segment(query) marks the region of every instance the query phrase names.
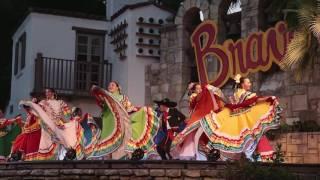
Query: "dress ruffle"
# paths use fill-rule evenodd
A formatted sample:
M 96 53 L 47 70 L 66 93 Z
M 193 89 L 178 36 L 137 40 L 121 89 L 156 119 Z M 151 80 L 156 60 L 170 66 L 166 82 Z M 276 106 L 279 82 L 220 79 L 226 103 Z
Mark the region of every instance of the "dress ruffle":
M 250 149 L 250 150 L 254 149 L 262 136 L 264 134 L 269 130 L 278 128 L 280 124 L 280 115 L 282 108 L 280 107 L 277 99 L 269 99 L 266 101 L 257 103 L 253 101 L 249 106 L 240 106 L 233 109 L 229 107 L 222 108 L 222 111 L 217 114 L 212 113 L 207 115 L 201 122 L 202 128 L 203 126 L 205 132 L 209 139 L 208 147 L 217 149 L 223 152 L 226 157 L 230 152 L 230 157 L 237 153 L 245 153 L 246 150 Z

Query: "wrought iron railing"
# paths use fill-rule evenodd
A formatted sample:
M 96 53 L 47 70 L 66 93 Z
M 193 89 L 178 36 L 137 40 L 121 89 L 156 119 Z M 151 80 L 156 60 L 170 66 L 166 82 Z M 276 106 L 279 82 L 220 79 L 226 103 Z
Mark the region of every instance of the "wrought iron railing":
M 43 57 L 40 53 L 35 60 L 35 77 L 34 92 L 39 93 L 43 92 L 47 88 L 51 88 L 55 89 L 58 94 L 67 95 L 74 96 L 72 95 L 88 96 L 90 88 L 93 84 L 98 85 L 102 87 L 106 87 L 107 83 L 111 81 L 112 71 L 112 64 L 106 60 L 102 62 L 88 62 L 76 60 L 58 59 L 60 58 Z

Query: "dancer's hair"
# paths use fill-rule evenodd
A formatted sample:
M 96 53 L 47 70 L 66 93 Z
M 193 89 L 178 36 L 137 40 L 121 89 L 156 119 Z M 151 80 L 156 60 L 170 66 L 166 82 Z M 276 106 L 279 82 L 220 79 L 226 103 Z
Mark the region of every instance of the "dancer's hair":
M 110 83 L 115 83 L 118 88 L 119 94 L 122 94 L 122 89 L 118 82 L 116 81 L 110 81 Z
M 81 108 L 77 107 L 73 107 L 75 108 L 72 108 L 72 116 L 74 117 L 81 114 L 79 113 L 82 112 Z
M 58 99 L 58 96 L 55 90 L 56 89 L 50 88 L 46 88 L 46 90 L 48 90 L 54 94 L 54 99 Z
M 250 79 L 247 77 L 241 77 L 237 83 L 236 79 L 233 87 L 235 89 L 241 89 L 242 87 L 240 86 L 244 83 L 245 79 Z
M 201 85 L 198 83 L 194 83 L 192 87 L 190 88 L 188 92 L 188 96 L 189 96 L 193 93 L 195 92 L 196 88 L 197 85 Z

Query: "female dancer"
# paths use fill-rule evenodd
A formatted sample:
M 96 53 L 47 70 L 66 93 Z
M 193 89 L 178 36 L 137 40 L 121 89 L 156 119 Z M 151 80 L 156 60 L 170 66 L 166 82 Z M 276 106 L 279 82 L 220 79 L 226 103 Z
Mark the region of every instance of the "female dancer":
M 173 142 L 172 147 L 172 151 L 175 156 L 178 156 L 179 159 L 188 159 L 205 160 L 206 158 L 205 152 L 203 152 L 204 148 L 208 141 L 208 139 L 205 135 L 203 129 L 201 125 L 201 120 L 208 114 L 212 111 L 217 112 L 223 107 L 223 103 L 221 99 L 222 95 L 221 90 L 210 85 L 201 85 L 197 83 L 191 83 L 188 88 L 189 90 L 189 99 L 190 117 L 187 121 L 187 125 L 183 131 L 176 136 Z M 199 150 L 200 147 L 203 150 Z
M 98 104 L 102 109 L 102 121 L 103 119 L 101 136 L 95 150 L 94 157 L 104 157 L 108 156 L 112 159 L 125 159 L 130 158 L 131 153 L 138 149 L 142 149 L 147 155 L 147 156 L 154 152 L 153 145 L 153 139 L 158 128 L 158 121 L 154 111 L 149 107 L 144 107 L 138 108 L 132 105 L 128 97 L 121 93 L 121 89 L 118 83 L 113 81 L 108 84 L 108 92 L 96 86 L 92 86 L 92 93 L 96 98 Z
M 62 100 L 58 100 L 54 89 L 46 89 L 45 92 L 46 99 L 41 101 L 37 104 L 29 101 L 21 101 L 20 104 L 28 106 L 32 109 L 32 113 L 41 119 L 40 126 L 41 124 L 41 136 L 40 141 L 39 150 L 37 154 L 34 158 L 34 160 L 60 160 L 64 159 L 65 155 L 68 150 L 75 151 L 77 159 L 82 159 L 84 155 L 81 146 L 82 139 L 83 137 L 81 133 L 81 127 L 78 122 L 71 119 L 71 111 L 67 104 Z
M 41 134 L 40 120 L 38 117 L 31 113 L 31 111 L 30 107 L 25 106 L 24 108 L 27 114 L 27 116 L 26 120 L 22 129 L 22 133 L 19 135 L 17 137 L 13 143 L 11 154 L 22 153 L 22 160 L 29 161 L 27 160 L 32 160 L 36 156 L 39 149 L 39 146 Z M 37 103 L 37 99 L 33 97 L 32 102 Z
M 12 146 L 12 142 L 21 132 L 22 120 L 20 115 L 16 116 L 15 118 L 9 119 L 5 119 L 2 110 L 0 110 L 0 161 L 4 161 L 9 154 Z
M 81 145 L 82 153 L 84 153 L 85 157 L 86 158 L 91 156 L 94 150 L 96 143 L 97 143 L 101 133 L 101 131 L 99 127 L 94 119 L 91 114 L 87 113 L 83 115 L 82 111 L 81 109 L 77 107 L 73 107 L 72 110 L 72 120 L 78 123 L 78 125 L 77 132 L 78 136 L 83 137 L 79 143 Z
M 277 98 L 273 96 L 271 97 L 265 97 L 259 96 L 254 93 L 250 92 L 251 86 L 252 86 L 249 78 L 245 78 L 238 75 L 235 79 L 236 83 L 236 89 L 233 97 L 231 98 L 232 104 L 226 104 L 224 108 L 223 107 L 219 113 L 211 113 L 205 116 L 205 120 L 201 122 L 205 132 L 209 140 L 208 147 L 218 149 L 224 157 L 231 159 L 238 159 L 244 152 L 250 160 L 253 153 L 256 149 L 257 145 L 263 136 L 268 130 L 278 128 L 280 124 L 280 116 L 281 110 Z

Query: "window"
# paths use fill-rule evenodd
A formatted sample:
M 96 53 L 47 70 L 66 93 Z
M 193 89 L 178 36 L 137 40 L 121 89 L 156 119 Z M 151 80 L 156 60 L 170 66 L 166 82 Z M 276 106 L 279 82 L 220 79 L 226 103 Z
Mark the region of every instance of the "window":
M 99 84 L 102 80 L 101 71 L 101 64 L 104 59 L 104 42 L 105 36 L 101 35 L 82 33 L 77 33 L 76 52 L 77 67 L 76 72 L 76 88 L 81 89 L 87 89 L 93 84 Z
M 21 71 L 25 67 L 26 63 L 26 33 L 23 33 L 16 43 L 15 46 L 15 52 L 14 69 L 14 75 L 18 75 L 16 74 Z

